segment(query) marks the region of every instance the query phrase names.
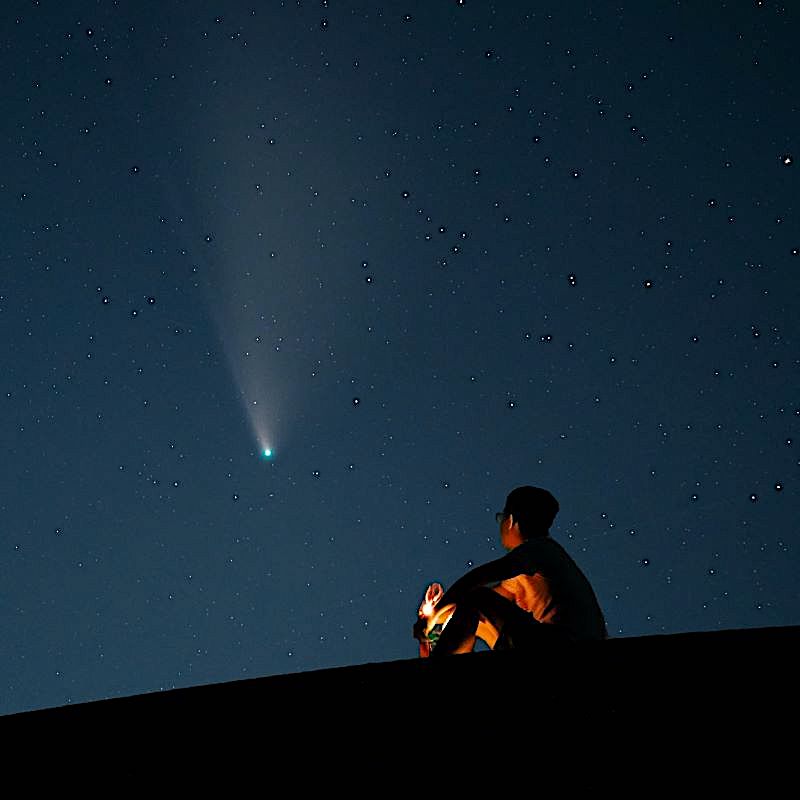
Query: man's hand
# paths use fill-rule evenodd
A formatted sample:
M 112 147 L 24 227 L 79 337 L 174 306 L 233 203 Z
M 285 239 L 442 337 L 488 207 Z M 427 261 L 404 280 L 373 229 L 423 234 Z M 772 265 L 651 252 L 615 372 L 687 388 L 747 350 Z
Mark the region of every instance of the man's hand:
M 432 649 L 431 643 L 426 632 L 428 619 L 423 616 L 419 616 L 413 627 L 413 637 L 419 641 L 419 656 L 426 659 L 430 656 Z

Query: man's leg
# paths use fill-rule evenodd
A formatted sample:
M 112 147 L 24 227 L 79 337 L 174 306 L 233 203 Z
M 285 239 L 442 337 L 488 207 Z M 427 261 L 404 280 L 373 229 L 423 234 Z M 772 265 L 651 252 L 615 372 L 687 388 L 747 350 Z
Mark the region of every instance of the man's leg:
M 456 609 L 443 631 L 431 654 L 432 657 L 470 652 L 474 649 L 479 622 L 483 619 L 502 636 L 502 631 L 505 624 L 517 614 L 526 614 L 511 601 L 486 587 L 480 587 L 470 592 L 456 605 Z

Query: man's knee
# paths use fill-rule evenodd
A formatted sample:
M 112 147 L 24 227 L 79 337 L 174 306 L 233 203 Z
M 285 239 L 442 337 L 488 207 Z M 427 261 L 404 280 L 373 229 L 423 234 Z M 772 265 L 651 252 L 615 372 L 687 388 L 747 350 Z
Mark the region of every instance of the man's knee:
M 497 606 L 502 603 L 510 603 L 507 599 L 500 595 L 492 589 L 487 587 L 481 586 L 473 589 L 466 593 L 462 601 L 470 605 L 477 607 Z
M 499 626 L 514 616 L 515 612 L 524 613 L 514 603 L 488 587 L 477 587 L 466 594 L 459 603 L 474 612 L 483 617 L 493 624 Z

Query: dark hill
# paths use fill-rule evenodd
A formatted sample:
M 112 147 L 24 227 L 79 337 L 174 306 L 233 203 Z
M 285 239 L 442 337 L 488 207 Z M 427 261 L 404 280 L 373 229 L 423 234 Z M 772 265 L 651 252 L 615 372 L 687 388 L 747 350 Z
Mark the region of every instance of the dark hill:
M 562 647 L 549 653 L 483 652 L 437 660 L 412 659 L 237 681 L 9 715 L 1 719 L 0 731 L 18 739 L 45 733 L 48 740 L 83 741 L 91 753 L 111 745 L 121 754 L 145 740 L 156 752 L 227 752 L 266 748 L 273 754 L 305 749 L 350 754 L 390 745 L 390 753 L 413 753 L 426 729 L 447 730 L 454 741 L 468 741 L 476 729 L 524 736 L 531 723 L 557 741 L 598 739 L 607 747 L 609 737 L 655 741 L 673 738 L 714 743 L 779 735 L 787 722 L 793 730 L 800 708 L 798 685 L 800 626 L 623 638 Z

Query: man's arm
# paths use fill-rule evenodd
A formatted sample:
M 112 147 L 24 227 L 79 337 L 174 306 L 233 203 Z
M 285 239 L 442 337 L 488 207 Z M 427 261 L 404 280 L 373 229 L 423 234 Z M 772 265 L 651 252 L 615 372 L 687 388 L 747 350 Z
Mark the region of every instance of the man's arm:
M 447 605 L 455 603 L 467 592 L 479 586 L 493 586 L 520 573 L 519 567 L 517 563 L 518 559 L 513 557 L 513 552 L 500 558 L 477 567 L 473 569 L 454 582 L 452 586 L 446 591 L 437 604 L 437 608 L 443 608 Z

